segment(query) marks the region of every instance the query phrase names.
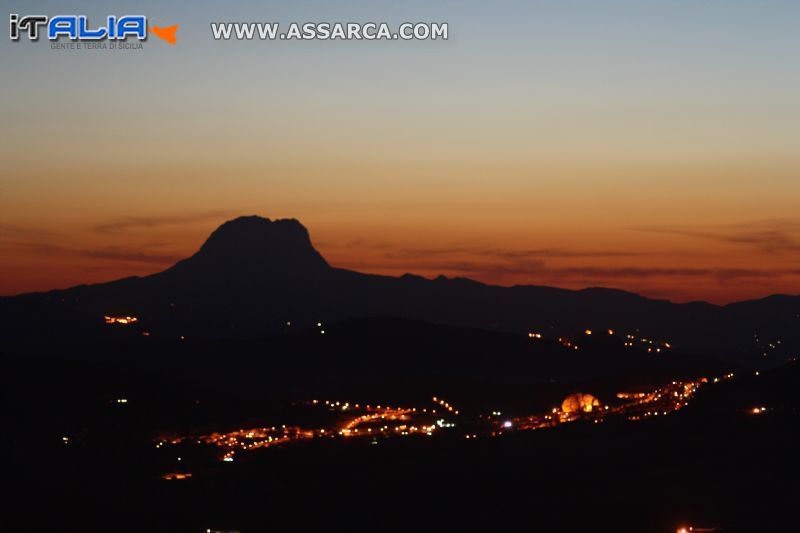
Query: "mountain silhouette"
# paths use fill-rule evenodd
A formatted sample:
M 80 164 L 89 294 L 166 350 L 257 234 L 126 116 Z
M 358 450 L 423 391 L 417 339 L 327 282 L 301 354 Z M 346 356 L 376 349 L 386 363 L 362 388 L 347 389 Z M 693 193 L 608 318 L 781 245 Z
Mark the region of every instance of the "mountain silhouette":
M 331 270 L 326 261 L 313 247 L 307 229 L 295 219 L 271 221 L 257 216 L 239 217 L 225 223 L 212 233 L 196 254 L 178 263 L 163 273 L 165 277 L 178 281 L 193 280 L 215 282 L 223 279 L 229 282 L 239 280 L 249 283 L 260 283 L 320 275 Z
M 776 365 L 800 354 L 800 297 L 780 295 L 722 306 L 701 302 L 679 304 L 644 297 L 622 290 L 598 288 L 571 290 L 540 286 L 497 287 L 462 278 L 425 278 L 408 274 L 398 277 L 365 274 L 330 266 L 313 246 L 306 228 L 296 220 L 271 220 L 253 215 L 228 221 L 213 232 L 197 253 L 159 274 L 0 299 L 0 332 L 7 343 L 32 339 L 87 339 L 146 334 L 154 338 L 246 339 L 276 335 L 348 319 L 390 316 L 448 325 L 518 333 L 537 331 L 551 338 L 573 335 L 587 328 L 610 329 L 642 339 L 666 342 L 682 351 L 713 355 L 737 364 Z M 106 325 L 103 316 L 136 316 L 139 320 L 126 328 Z

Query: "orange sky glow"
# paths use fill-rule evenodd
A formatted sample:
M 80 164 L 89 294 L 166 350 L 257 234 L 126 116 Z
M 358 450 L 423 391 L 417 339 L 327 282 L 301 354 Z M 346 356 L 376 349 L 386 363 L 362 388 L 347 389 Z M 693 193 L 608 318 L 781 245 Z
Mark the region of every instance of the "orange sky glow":
M 175 46 L 156 39 L 132 53 L 60 53 L 41 43 L 0 41 L 5 65 L 14 76 L 4 76 L 0 118 L 0 296 L 154 273 L 193 253 L 220 223 L 240 215 L 299 219 L 309 230 L 315 245 L 333 266 L 375 273 L 461 276 L 503 285 L 538 284 L 575 288 L 606 285 L 675 301 L 704 300 L 721 303 L 779 293 L 800 294 L 800 71 L 797 2 L 746 5 L 682 1 L 665 6 L 631 2 L 570 7 L 569 3 L 506 2 L 455 9 L 437 2 L 368 5 L 373 20 L 402 20 L 413 7 L 413 18 L 450 21 L 453 37 L 446 42 L 370 43 L 214 43 L 206 22 L 232 16 L 227 7 L 203 6 L 193 19 L 177 7 L 153 3 L 158 25 L 180 23 Z M 304 2 L 269 12 L 255 3 L 240 6 L 242 19 L 305 20 Z M 91 7 L 90 16 L 102 16 L 109 7 Z M 352 4 L 354 20 L 364 6 Z

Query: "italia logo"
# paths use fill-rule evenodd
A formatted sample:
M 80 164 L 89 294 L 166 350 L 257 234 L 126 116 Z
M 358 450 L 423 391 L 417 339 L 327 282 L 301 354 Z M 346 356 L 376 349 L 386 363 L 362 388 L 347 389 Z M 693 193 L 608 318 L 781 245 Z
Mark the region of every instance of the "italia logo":
M 27 35 L 28 40 L 37 41 L 42 34 L 52 42 L 62 37 L 75 41 L 95 41 L 108 40 L 112 41 L 134 39 L 141 41 L 147 40 L 148 32 L 148 21 L 145 15 L 127 15 L 121 16 L 109 15 L 102 25 L 92 26 L 86 15 L 62 15 L 50 17 L 43 15 L 33 15 L 21 16 L 17 14 L 10 14 L 9 18 L 10 26 L 10 39 L 17 42 L 23 33 Z M 179 26 L 173 25 L 164 27 L 153 26 L 150 31 L 157 37 L 166 41 L 173 46 L 176 42 L 175 34 Z

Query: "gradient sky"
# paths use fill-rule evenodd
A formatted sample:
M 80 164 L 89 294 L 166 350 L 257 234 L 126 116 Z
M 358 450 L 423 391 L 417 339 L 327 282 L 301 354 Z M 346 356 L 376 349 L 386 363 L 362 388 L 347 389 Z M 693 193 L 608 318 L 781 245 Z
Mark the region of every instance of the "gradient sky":
M 499 284 L 546 284 L 566 287 L 611 286 L 678 301 L 698 299 L 723 302 L 777 293 L 800 293 L 800 31 L 800 2 L 792 0 L 416 1 L 194 2 L 192 9 L 166 2 L 11 1 L 8 14 L 86 14 L 96 21 L 108 14 L 143 13 L 156 25 L 181 24 L 175 47 L 151 38 L 140 51 L 51 51 L 49 43 L 1 40 L 0 167 L 0 295 L 155 273 L 194 251 L 220 222 L 241 214 L 298 218 L 308 227 L 315 245 L 333 265 L 378 273 L 464 276 Z M 447 21 L 451 40 L 444 42 L 214 42 L 209 21 L 310 21 Z

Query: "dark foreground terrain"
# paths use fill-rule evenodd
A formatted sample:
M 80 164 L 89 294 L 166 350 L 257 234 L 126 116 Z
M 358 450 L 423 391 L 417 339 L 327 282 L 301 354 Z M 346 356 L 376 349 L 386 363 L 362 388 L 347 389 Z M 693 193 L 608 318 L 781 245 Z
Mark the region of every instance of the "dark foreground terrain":
M 667 361 L 639 351 L 622 350 L 612 336 L 582 341 L 581 356 L 565 366 L 560 359 L 572 353 L 558 343 L 541 346 L 470 330 L 442 330 L 422 324 L 375 321 L 330 327 L 324 344 L 319 330 L 284 339 L 212 344 L 64 344 L 9 348 L 3 357 L 4 455 L 6 487 L 3 530 L 100 532 L 119 531 L 383 531 L 387 530 L 488 531 L 676 531 L 681 527 L 719 531 L 797 531 L 800 526 L 795 504 L 800 496 L 797 426 L 800 371 L 796 363 L 762 372 L 737 368 L 735 378 L 703 383 L 685 406 L 663 415 L 633 421 L 623 416 L 598 420 L 587 416 L 553 427 L 491 435 L 485 427 L 474 426 L 476 438 L 465 438 L 481 415 L 500 408 L 510 420 L 550 408 L 572 391 L 591 392 L 614 407 L 613 390 L 642 390 L 671 379 L 698 379 L 732 370 L 706 359 L 669 353 Z M 163 435 L 189 435 L 290 422 L 313 427 L 315 415 L 286 408 L 318 396 L 423 406 L 436 393 L 463 411 L 446 413 L 458 426 L 426 434 L 369 438 L 314 438 L 239 453 L 233 462 L 220 461 L 217 451 L 201 446 L 161 446 Z M 290 363 L 276 364 L 276 354 L 291 353 L 293 362 L 306 352 L 305 374 L 318 377 L 315 391 L 292 380 L 304 374 Z M 396 355 L 418 345 L 408 372 L 397 371 Z M 510 372 L 499 353 L 524 361 L 519 372 Z M 455 361 L 460 355 L 467 363 L 451 373 L 442 361 Z M 439 364 L 424 372 L 426 359 L 439 354 Z M 155 365 L 162 352 L 174 354 L 166 364 Z M 193 475 L 184 479 L 164 479 L 175 473 Z M 591 364 L 600 356 L 608 364 Z

